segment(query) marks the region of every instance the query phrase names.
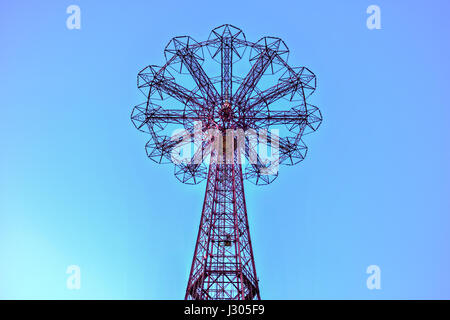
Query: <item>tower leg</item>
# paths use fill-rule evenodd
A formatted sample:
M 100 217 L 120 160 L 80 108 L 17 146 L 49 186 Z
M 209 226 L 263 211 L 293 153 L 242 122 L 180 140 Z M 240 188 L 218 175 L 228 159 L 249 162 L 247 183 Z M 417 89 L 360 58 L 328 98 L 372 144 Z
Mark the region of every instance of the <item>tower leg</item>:
M 211 163 L 209 169 L 205 196 L 199 230 L 189 279 L 185 299 L 194 300 L 247 300 L 260 299 L 260 296 L 253 255 L 244 193 L 242 169 L 241 164 L 219 164 Z

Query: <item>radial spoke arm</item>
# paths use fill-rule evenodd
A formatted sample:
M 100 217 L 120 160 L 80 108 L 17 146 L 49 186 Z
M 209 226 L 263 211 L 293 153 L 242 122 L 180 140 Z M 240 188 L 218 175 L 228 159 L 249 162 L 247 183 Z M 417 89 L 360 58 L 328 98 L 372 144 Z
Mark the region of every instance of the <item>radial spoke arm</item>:
M 191 121 L 198 121 L 198 117 L 195 113 L 191 111 L 179 110 L 166 110 L 160 107 L 148 108 L 146 103 L 135 107 L 131 116 L 133 122 L 138 130 L 143 130 L 146 125 L 156 125 L 161 126 L 167 124 L 178 124 L 182 125 L 186 120 Z
M 223 41 L 221 49 L 221 91 L 223 99 L 229 101 L 231 100 L 232 92 L 232 57 L 233 53 L 232 48 L 232 39 L 226 37 Z
M 258 106 L 266 104 L 269 105 L 274 102 L 283 97 L 297 90 L 298 84 L 291 82 L 282 82 L 262 92 L 261 95 L 256 96 L 250 103 L 248 110 L 253 110 L 258 108 Z
M 294 95 L 298 95 L 299 100 L 305 105 L 307 104 L 306 99 L 315 89 L 315 76 L 306 67 L 290 69 L 286 64 L 287 70 L 285 74 L 287 76 L 282 76 L 277 84 L 265 90 L 250 100 L 247 110 L 256 110 L 262 106 L 269 105 L 282 98 L 287 96 L 291 101 L 294 97 Z
M 292 109 L 289 111 L 270 111 L 267 115 L 258 114 L 252 117 L 245 118 L 256 127 L 279 125 L 295 125 L 306 124 L 308 120 L 308 116 L 307 112 L 300 112 L 296 110 Z
M 179 85 L 172 81 L 164 81 L 164 80 L 158 83 L 158 87 L 169 95 L 175 98 L 185 104 L 193 103 L 198 106 L 202 106 L 201 100 L 202 100 L 201 96 Z
M 157 90 L 160 96 L 164 93 L 170 96 L 179 101 L 184 105 L 189 104 L 193 104 L 200 108 L 202 107 L 202 97 L 178 84 L 170 77 L 165 76 L 162 72 L 166 71 L 162 69 L 157 71 L 154 66 L 150 66 L 141 71 L 138 76 L 138 88 L 146 94 L 148 98 L 156 92 L 153 91 Z
M 208 101 L 207 105 L 210 105 L 212 103 L 217 103 L 219 100 L 219 94 L 216 89 L 196 58 L 194 53 L 187 48 L 177 51 L 177 55 L 179 56 L 193 78 L 202 93 Z
M 268 50 L 264 50 L 259 56 L 256 60 L 248 74 L 246 76 L 234 95 L 234 104 L 242 108 L 251 95 L 254 89 L 258 82 L 261 78 L 264 73 L 269 66 L 276 55 L 275 51 Z

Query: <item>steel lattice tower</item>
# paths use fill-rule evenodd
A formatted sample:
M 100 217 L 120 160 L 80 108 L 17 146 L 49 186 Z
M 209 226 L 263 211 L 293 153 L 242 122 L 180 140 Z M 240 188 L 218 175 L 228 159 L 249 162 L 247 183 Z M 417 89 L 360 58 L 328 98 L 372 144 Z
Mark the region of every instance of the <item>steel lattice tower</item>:
M 145 147 L 148 157 L 158 163 L 175 163 L 175 175 L 180 182 L 196 185 L 206 179 L 206 190 L 198 235 L 185 298 L 199 300 L 245 300 L 260 299 L 260 295 L 251 242 L 244 190 L 244 180 L 248 180 L 257 185 L 265 185 L 274 181 L 278 175 L 278 164 L 294 165 L 305 159 L 307 148 L 301 137 L 318 129 L 322 120 L 319 109 L 307 103 L 307 98 L 315 91 L 316 79 L 313 73 L 305 67 L 292 68 L 287 64 L 288 50 L 281 38 L 265 37 L 255 43 L 247 41 L 242 31 L 232 25 L 223 25 L 213 30 L 207 41 L 198 42 L 187 36 L 173 38 L 165 48 L 166 63 L 161 67 L 150 65 L 138 73 L 138 87 L 148 100 L 134 108 L 131 117 L 134 125 L 139 130 L 150 134 L 151 138 Z M 271 148 L 272 157 L 262 157 L 261 152 Z M 250 64 L 242 66 L 246 53 Z M 218 62 L 219 68 L 214 68 L 212 61 Z M 207 59 L 203 54 L 206 48 L 209 54 Z

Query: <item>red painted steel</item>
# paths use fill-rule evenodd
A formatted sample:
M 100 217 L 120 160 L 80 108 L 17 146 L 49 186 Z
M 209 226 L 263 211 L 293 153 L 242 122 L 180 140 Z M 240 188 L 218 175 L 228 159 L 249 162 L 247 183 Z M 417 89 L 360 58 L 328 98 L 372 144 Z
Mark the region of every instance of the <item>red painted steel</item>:
M 243 300 L 260 299 L 260 295 L 253 256 L 245 201 L 242 170 L 241 164 L 219 164 L 212 162 L 209 167 L 208 177 L 205 197 L 195 251 L 185 298 L 199 300 Z
M 258 185 L 267 185 L 278 177 L 278 164 L 295 165 L 306 157 L 307 148 L 302 139 L 304 135 L 317 130 L 322 120 L 322 116 L 318 108 L 307 103 L 307 98 L 315 91 L 316 77 L 307 67 L 291 68 L 287 62 L 289 51 L 282 39 L 266 36 L 255 43 L 246 40 L 244 33 L 232 25 L 223 25 L 213 30 L 208 40 L 200 43 L 187 36 L 173 38 L 165 48 L 166 63 L 161 67 L 151 65 L 141 70 L 138 75 L 138 87 L 148 99 L 133 109 L 131 119 L 137 129 L 150 134 L 151 138 L 146 145 L 146 151 L 149 158 L 158 163 L 175 163 L 175 177 L 185 184 L 197 184 L 206 179 L 206 190 L 198 235 L 185 298 L 207 300 L 245 300 L 260 299 L 260 295 L 251 242 L 244 192 L 244 179 Z M 251 66 L 244 76 L 235 75 L 234 64 L 243 58 L 247 54 Z M 278 149 L 277 159 L 266 160 L 258 152 L 259 144 Z M 174 160 L 174 154 L 179 156 L 179 148 L 192 145 L 196 147 L 185 161 Z M 205 72 L 208 62 L 215 61 L 220 64 L 219 75 L 212 77 Z M 183 133 L 169 134 L 173 126 L 184 129 Z M 271 85 L 262 85 L 268 78 L 273 80 Z M 225 139 L 231 129 L 233 134 L 229 140 Z M 281 134 L 267 129 L 277 128 Z M 275 164 L 277 170 L 268 170 Z M 248 162 L 244 168 L 242 158 Z M 186 82 L 186 75 L 190 77 L 190 81 Z M 209 52 L 209 60 L 204 54 Z M 232 154 L 231 162 L 227 157 Z

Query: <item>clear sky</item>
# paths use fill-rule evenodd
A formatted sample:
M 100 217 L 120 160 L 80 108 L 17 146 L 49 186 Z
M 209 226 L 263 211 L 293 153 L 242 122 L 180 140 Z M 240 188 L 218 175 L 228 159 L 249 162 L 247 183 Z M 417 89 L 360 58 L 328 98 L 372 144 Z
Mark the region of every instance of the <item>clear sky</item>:
M 130 120 L 131 107 L 144 101 L 136 86 L 136 73 L 148 64 L 164 64 L 163 49 L 172 37 L 185 34 L 206 41 L 211 29 L 228 22 L 242 29 L 248 40 L 255 41 L 264 36 L 280 36 L 290 48 L 290 64 L 309 67 L 318 77 L 318 88 L 310 102 L 319 106 L 325 119 L 319 131 L 304 138 L 310 150 L 305 161 L 293 168 L 282 167 L 279 178 L 267 188 L 245 184 L 253 245 L 262 299 L 367 299 L 450 298 L 449 215 L 450 202 L 449 103 L 448 76 L 450 72 L 449 1 L 362 1 L 127 1 L 16 1 L 0 3 L 0 298 L 103 299 L 183 299 L 201 213 L 205 183 L 194 187 L 180 184 L 173 175 L 173 166 L 160 166 L 147 159 L 143 148 L 148 137 L 136 130 Z M 381 31 L 366 28 L 367 7 L 373 3 L 381 8 Z M 81 8 L 81 30 L 68 30 L 66 8 L 73 3 Z M 78 265 L 81 269 L 81 290 L 67 290 L 67 266 Z M 381 290 L 368 290 L 366 268 L 377 264 L 381 270 Z

